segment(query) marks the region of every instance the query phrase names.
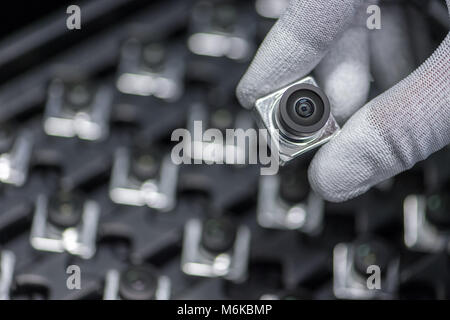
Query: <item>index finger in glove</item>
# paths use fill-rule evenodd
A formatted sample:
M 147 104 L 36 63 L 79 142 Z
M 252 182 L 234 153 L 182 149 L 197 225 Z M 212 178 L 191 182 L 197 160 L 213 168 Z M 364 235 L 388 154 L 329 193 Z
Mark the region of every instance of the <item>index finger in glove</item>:
M 330 46 L 350 24 L 355 14 L 363 1 L 359 0 L 330 0 L 326 1 L 308 0 L 293 0 L 266 37 L 249 68 L 237 87 L 237 96 L 240 102 L 244 107 L 251 108 L 257 99 L 309 73 L 320 61 L 325 55 Z

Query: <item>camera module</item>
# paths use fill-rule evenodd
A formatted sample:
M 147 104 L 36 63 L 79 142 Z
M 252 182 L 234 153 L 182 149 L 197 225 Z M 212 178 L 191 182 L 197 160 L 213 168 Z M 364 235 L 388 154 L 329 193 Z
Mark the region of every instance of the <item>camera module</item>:
M 270 147 L 273 153 L 278 153 L 279 157 L 279 163 L 283 165 L 304 153 L 318 147 L 327 142 L 339 132 L 340 128 L 330 111 L 330 103 L 326 95 L 312 77 L 308 76 L 296 82 L 257 100 L 255 103 L 255 112 L 257 116 L 257 122 L 260 127 L 268 130 L 270 137 Z
M 158 285 L 158 277 L 156 273 L 152 269 L 148 267 L 136 266 L 132 266 L 123 272 L 120 277 L 119 293 L 122 298 L 126 300 L 150 300 L 155 298 L 156 292 Z

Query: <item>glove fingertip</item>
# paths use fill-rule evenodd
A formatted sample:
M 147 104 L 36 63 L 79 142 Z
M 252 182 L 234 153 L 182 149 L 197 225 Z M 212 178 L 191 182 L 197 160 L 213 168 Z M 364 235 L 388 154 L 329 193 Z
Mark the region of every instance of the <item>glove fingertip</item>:
M 245 75 L 241 80 L 236 88 L 236 96 L 240 104 L 244 107 L 248 109 L 251 109 L 256 99 L 253 96 L 253 95 L 249 89 L 247 83 Z
M 311 187 L 313 191 L 327 201 L 334 202 L 338 202 L 343 201 L 330 187 L 329 189 L 328 176 L 321 174 L 321 171 L 317 162 L 313 160 L 308 170 L 308 179 Z

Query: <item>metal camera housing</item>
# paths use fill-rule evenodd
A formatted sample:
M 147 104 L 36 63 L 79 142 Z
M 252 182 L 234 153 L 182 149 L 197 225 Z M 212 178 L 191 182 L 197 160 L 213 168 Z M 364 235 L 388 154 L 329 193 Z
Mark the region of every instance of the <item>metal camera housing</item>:
M 260 128 L 267 129 L 270 136 L 270 146 L 273 152 L 278 150 L 279 156 L 280 164 L 283 165 L 296 157 L 325 143 L 338 134 L 340 128 L 330 111 L 330 104 L 328 99 L 323 90 L 319 88 L 313 77 L 308 76 L 260 99 L 256 100 L 254 110 L 257 115 L 257 121 Z M 296 114 L 291 105 L 293 99 L 297 99 L 295 105 L 303 98 L 313 101 L 313 112 L 302 119 Z
M 181 260 L 181 268 L 183 272 L 189 275 L 213 278 L 221 277 L 234 282 L 242 282 L 247 278 L 248 268 L 248 264 L 250 253 L 250 242 L 251 234 L 249 228 L 244 225 L 237 226 L 236 233 L 230 247 L 223 252 L 220 250 L 209 250 L 204 248 L 203 237 L 204 225 L 200 219 L 189 219 L 185 226 L 183 245 Z
M 450 255 L 450 242 L 449 231 L 445 230 L 441 230 L 431 221 L 427 215 L 427 196 L 419 194 L 411 194 L 406 197 L 403 203 L 404 235 L 404 243 L 410 250 L 427 253 L 433 253 L 447 251 Z
M 166 276 L 161 274 L 149 266 L 131 266 L 121 272 L 117 269 L 111 269 L 107 271 L 103 296 L 103 300 L 167 300 L 170 298 L 171 288 L 171 280 Z M 136 280 L 138 282 L 143 282 L 138 275 L 143 273 L 155 278 L 155 285 L 154 292 L 149 292 L 144 288 L 135 291 L 133 288 L 124 287 L 123 277 L 127 272 L 131 272 L 135 274 Z

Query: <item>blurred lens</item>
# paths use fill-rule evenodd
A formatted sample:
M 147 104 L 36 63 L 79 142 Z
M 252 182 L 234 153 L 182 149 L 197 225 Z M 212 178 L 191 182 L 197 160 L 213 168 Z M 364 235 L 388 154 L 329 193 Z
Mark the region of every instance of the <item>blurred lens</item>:
M 235 237 L 236 232 L 235 227 L 229 220 L 221 218 L 214 218 L 206 221 L 203 226 L 202 241 L 202 246 L 209 251 L 215 253 L 222 253 L 228 251 L 233 245 Z
M 365 239 L 360 239 L 355 242 L 354 265 L 357 272 L 363 276 L 367 276 L 367 268 L 372 265 L 376 265 L 380 268 L 382 275 L 386 270 L 390 260 L 391 255 L 391 251 L 387 245 L 381 239 L 371 238 L 363 238 Z
M 450 200 L 448 195 L 442 194 L 433 194 L 427 198 L 427 206 L 426 215 L 429 221 L 435 226 L 440 229 L 450 229 Z
M 86 84 L 78 83 L 80 84 L 67 85 L 66 102 L 74 111 L 78 111 L 88 107 L 90 103 L 92 98 L 91 93 L 89 89 Z
M 48 210 L 48 216 L 49 222 L 56 226 L 64 229 L 76 226 L 81 220 L 82 214 L 82 210 L 83 202 L 81 197 L 77 194 L 69 193 L 64 192 L 51 197 L 50 197 L 49 201 Z
M 128 300 L 149 300 L 154 299 L 157 287 L 158 280 L 157 276 L 155 272 L 149 268 L 143 267 L 130 267 L 121 274 L 120 281 L 119 293 L 122 298 Z

